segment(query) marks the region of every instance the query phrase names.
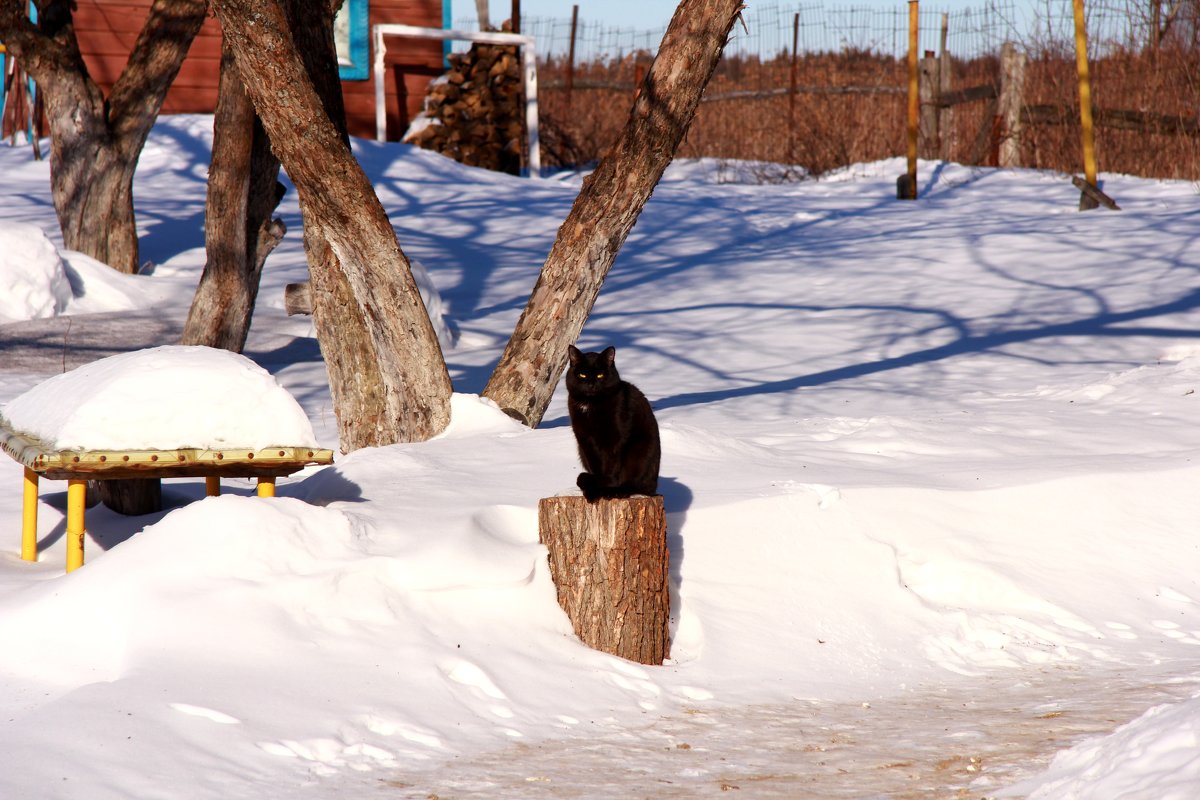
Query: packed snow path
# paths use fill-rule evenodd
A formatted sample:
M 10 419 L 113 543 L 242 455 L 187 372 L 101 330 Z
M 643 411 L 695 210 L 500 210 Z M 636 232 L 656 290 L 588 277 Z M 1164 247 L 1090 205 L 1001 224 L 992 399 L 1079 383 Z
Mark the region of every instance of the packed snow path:
M 579 726 L 582 730 L 564 737 L 456 759 L 430 769 L 401 769 L 393 776 L 362 781 L 364 788 L 382 782 L 396 800 L 426 800 L 430 797 L 517 800 L 528 798 L 566 799 L 735 797 L 780 800 L 869 800 L 939 800 L 1025 796 L 1001 790 L 1044 769 L 1054 752 L 1085 737 L 1106 733 L 1149 706 L 1189 698 L 1200 688 L 1200 678 L 1154 682 L 1151 675 L 1088 673 L 1052 670 L 1029 674 L 1014 683 L 993 678 L 915 690 L 872 702 L 853 703 L 797 702 L 785 705 L 693 710 L 667 718 L 647 718 L 643 726 L 630 728 L 592 720 Z

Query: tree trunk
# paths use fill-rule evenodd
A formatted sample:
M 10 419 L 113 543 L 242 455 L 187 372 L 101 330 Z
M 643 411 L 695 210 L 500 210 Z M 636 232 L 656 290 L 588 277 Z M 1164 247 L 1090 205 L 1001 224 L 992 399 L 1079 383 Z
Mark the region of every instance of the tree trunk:
M 301 33 L 319 34 L 326 40 L 314 55 L 330 65 L 311 77 L 299 54 L 315 50 L 310 45 L 299 49 L 284 11 L 276 1 L 215 0 L 214 7 L 233 49 L 240 74 L 278 156 L 296 186 L 303 215 L 315 304 L 314 319 L 329 372 L 343 450 L 427 439 L 444 429 L 449 420 L 450 381 L 434 330 L 386 212 L 318 95 L 313 78 L 327 71 L 336 77 L 329 7 L 318 0 L 294 4 L 292 14 Z M 327 246 L 332 258 L 320 255 Z
M 25 0 L 0 0 L 0 38 L 40 86 L 50 130 L 52 195 L 66 247 L 87 254 L 125 273 L 138 270 L 138 246 L 132 196 L 132 183 L 136 162 L 168 89 L 207 13 L 205 0 L 155 0 L 127 64 L 107 99 L 90 77 L 78 48 L 69 0 L 51 0 L 39 4 L 39 26 L 29 23 Z
M 384 382 L 379 376 L 374 342 L 363 311 L 356 302 L 351 285 L 328 241 L 314 227 L 305 225 L 304 244 L 310 268 L 310 290 L 311 312 L 328 370 L 342 449 L 348 451 L 358 447 L 389 443 L 374 437 L 379 428 L 377 409 L 385 407 L 387 402 Z M 349 145 L 342 93 L 335 63 L 337 55 L 325 37 L 329 26 L 298 25 L 297 21 L 304 19 L 305 0 L 284 0 L 284 12 L 288 17 L 301 59 L 324 109 L 343 142 Z
M 228 46 L 223 43 L 217 107 L 214 119 L 213 155 L 209 173 L 205 226 L 207 260 L 182 336 L 182 344 L 207 346 L 241 352 L 245 346 L 258 291 L 263 263 L 286 231 L 281 219 L 271 217 L 284 191 L 278 180 L 279 162 L 270 151 L 270 144 L 241 81 Z
M 541 421 L 567 359 L 567 346 L 577 340 L 611 265 L 691 123 L 702 94 L 718 62 L 729 33 L 742 6 L 741 0 L 682 0 L 675 13 L 621 135 L 584 184 L 555 241 L 525 309 L 508 344 L 483 393 L 509 415 L 534 428 Z
M 662 664 L 669 654 L 669 556 L 666 541 L 666 520 L 662 496 L 601 500 L 591 503 L 579 495 L 544 498 L 539 502 L 539 535 L 549 552 L 550 571 L 557 589 L 558 601 L 572 622 L 575 632 L 587 646 L 644 664 Z

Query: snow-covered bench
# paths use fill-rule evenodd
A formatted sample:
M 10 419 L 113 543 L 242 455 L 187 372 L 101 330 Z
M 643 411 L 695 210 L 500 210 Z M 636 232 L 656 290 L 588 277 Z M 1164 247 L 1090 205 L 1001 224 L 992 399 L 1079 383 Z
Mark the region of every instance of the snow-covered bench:
M 0 414 L 0 448 L 24 466 L 22 558 L 36 561 L 39 478 L 68 481 L 67 522 L 67 572 L 82 566 L 86 481 L 133 478 L 205 477 L 207 495 L 219 494 L 221 477 L 257 478 L 259 496 L 274 496 L 275 480 L 309 466 L 332 463 L 333 451 L 318 447 L 308 418 L 293 397 L 264 370 L 242 356 L 225 351 L 196 347 L 162 347 L 105 358 L 45 381 L 9 403 Z

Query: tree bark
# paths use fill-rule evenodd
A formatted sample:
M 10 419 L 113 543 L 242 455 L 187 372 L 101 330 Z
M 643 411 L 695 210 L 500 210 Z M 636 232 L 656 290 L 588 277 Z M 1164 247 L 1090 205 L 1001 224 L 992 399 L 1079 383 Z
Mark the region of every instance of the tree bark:
M 123 272 L 135 273 L 139 265 L 137 236 L 132 195 L 132 181 L 138 157 L 170 85 L 205 17 L 206 0 L 155 0 L 126 65 L 107 99 L 89 75 L 76 40 L 70 0 L 44 0 L 38 2 L 39 26 L 29 23 L 25 0 L 0 0 L 0 38 L 39 85 L 51 134 L 51 175 L 52 195 L 66 247 L 87 254 Z
M 427 439 L 444 429 L 449 420 L 450 381 L 434 330 L 387 215 L 320 97 L 313 81 L 335 79 L 331 25 L 325 25 L 329 7 L 318 0 L 291 3 L 295 31 L 323 36 L 321 48 L 299 47 L 286 14 L 277 1 L 214 0 L 214 7 L 233 48 L 239 72 L 281 162 L 296 186 L 303 215 L 314 299 L 314 319 L 329 372 L 343 452 L 369 446 Z M 310 72 L 301 60 L 300 52 L 322 58 L 328 66 Z
M 669 654 L 669 556 L 666 541 L 666 520 L 662 496 L 599 500 L 591 503 L 579 495 L 544 498 L 539 502 L 539 535 L 549 552 L 549 564 L 559 603 L 570 618 L 576 633 L 587 646 L 644 664 L 662 664 Z
M 214 117 L 213 152 L 209 175 L 205 222 L 206 264 L 183 331 L 182 344 L 201 345 L 241 352 L 245 345 L 258 292 L 263 264 L 286 230 L 281 219 L 271 217 L 285 189 L 278 181 L 280 163 L 270 151 L 270 144 L 234 64 L 234 57 L 227 43 L 223 43 L 217 107 Z
M 482 394 L 510 415 L 532 428 L 540 424 L 567 359 L 567 346 L 577 340 L 612 263 L 684 136 L 742 5 L 740 0 L 682 0 L 676 11 L 620 137 L 585 182 L 553 245 L 515 331 Z

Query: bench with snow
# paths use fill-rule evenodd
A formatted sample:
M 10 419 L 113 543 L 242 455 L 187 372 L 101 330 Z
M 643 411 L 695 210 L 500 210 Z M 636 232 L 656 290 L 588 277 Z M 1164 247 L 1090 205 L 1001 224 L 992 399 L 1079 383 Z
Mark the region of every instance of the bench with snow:
M 24 467 L 22 559 L 37 561 L 37 516 L 39 479 L 67 480 L 66 571 L 83 565 L 85 528 L 84 513 L 87 481 L 205 477 L 207 496 L 219 494 L 221 478 L 257 478 L 259 496 L 274 496 L 275 480 L 309 466 L 333 463 L 332 451 L 318 447 L 308 418 L 293 397 L 267 372 L 242 355 L 201 347 L 168 346 L 128 353 L 96 361 L 45 381 L 9 403 L 0 412 L 0 448 Z

